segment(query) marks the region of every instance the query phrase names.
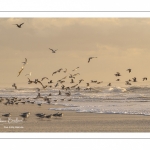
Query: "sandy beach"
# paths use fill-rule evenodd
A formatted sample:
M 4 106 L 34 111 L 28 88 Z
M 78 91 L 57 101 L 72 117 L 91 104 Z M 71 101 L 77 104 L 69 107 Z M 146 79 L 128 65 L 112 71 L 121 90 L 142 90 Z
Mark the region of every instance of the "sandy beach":
M 7 105 L 7 106 L 1 103 L 0 106 L 0 132 L 150 132 L 150 116 L 138 115 L 132 115 L 110 114 L 106 114 L 84 113 L 79 113 L 72 111 L 60 111 L 64 114 L 63 117 L 42 118 L 38 118 L 35 114 L 39 113 L 43 113 L 47 114 L 47 115 L 55 113 L 59 111 L 52 110 L 48 110 L 50 109 L 48 108 L 63 107 L 65 106 L 51 105 L 44 104 L 41 106 L 36 105 L 38 104 L 22 104 L 15 106 L 17 105 Z M 31 114 L 28 119 L 22 120 L 22 117 L 19 115 L 24 112 L 31 112 Z M 12 114 L 8 122 L 7 117 L 2 116 L 2 115 L 8 113 L 9 113 Z

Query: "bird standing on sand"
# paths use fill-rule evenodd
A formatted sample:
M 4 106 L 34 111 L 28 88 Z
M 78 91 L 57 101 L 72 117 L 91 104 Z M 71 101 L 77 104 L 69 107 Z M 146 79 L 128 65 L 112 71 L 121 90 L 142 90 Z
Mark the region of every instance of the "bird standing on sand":
M 17 25 L 18 28 L 22 28 L 20 27 L 25 23 L 20 23 L 22 24 L 14 24 L 12 25 Z
M 88 62 L 89 63 L 91 59 L 96 58 L 98 57 L 89 57 Z
M 5 117 L 10 117 L 12 115 L 9 113 L 7 114 L 1 115 Z

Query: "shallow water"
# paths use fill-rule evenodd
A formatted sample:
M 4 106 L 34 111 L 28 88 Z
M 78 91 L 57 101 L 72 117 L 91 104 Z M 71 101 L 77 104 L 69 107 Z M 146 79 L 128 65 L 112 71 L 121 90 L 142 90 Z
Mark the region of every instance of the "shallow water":
M 65 110 L 80 112 L 102 113 L 107 113 L 128 114 L 135 114 L 150 115 L 150 87 L 148 86 L 131 86 L 121 87 L 117 86 L 119 87 L 96 87 L 94 88 L 90 91 L 83 88 L 79 91 L 75 89 L 70 90 L 71 94 L 71 96 L 65 96 L 67 91 L 59 89 L 59 88 L 53 89 L 41 89 L 40 93 L 42 97 L 47 97 L 51 98 L 51 103 L 55 105 L 63 105 L 68 107 L 50 108 L 50 110 L 53 109 L 60 111 Z M 21 88 L 17 90 L 16 90 L 12 88 L 4 88 L 6 89 L 1 88 L 0 91 L 0 97 L 5 97 L 9 98 L 11 97 L 26 98 L 24 99 L 29 98 L 28 100 L 34 101 L 33 97 L 34 98 L 36 97 L 38 92 L 36 88 Z M 36 103 L 45 102 L 40 98 L 36 100 Z M 59 90 L 62 92 L 62 95 L 58 95 Z M 51 92 L 52 96 L 48 96 Z M 60 100 L 64 98 L 64 101 Z M 67 100 L 71 99 L 71 101 Z M 56 102 L 53 100 L 57 100 Z

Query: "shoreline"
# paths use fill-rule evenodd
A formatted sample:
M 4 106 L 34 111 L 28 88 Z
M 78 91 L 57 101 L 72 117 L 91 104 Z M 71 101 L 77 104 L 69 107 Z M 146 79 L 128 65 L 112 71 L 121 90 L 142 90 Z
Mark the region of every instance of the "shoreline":
M 66 106 L 58 105 L 50 105 L 44 104 L 41 106 L 36 105 L 38 104 L 21 104 L 17 106 L 15 105 L 6 106 L 2 104 L 0 104 L 0 111 L 1 109 L 0 115 L 0 132 L 54 132 L 86 132 L 119 132 L 150 132 L 150 116 L 142 115 L 117 114 L 112 114 L 92 113 L 82 112 L 68 111 L 64 111 L 66 110 L 61 111 L 49 110 L 49 108 L 55 108 L 64 107 Z M 11 117 L 9 117 L 13 120 L 17 120 L 15 119 L 21 120 L 20 114 L 24 112 L 31 112 L 31 113 L 30 117 L 25 120 L 15 123 L 9 123 L 7 122 L 7 118 L 2 116 L 3 114 L 11 112 Z M 63 113 L 63 117 L 59 117 L 45 118 L 39 118 L 34 114 L 40 113 L 44 113 L 48 115 L 53 114 L 58 112 Z M 6 121 L 4 125 L 1 121 Z

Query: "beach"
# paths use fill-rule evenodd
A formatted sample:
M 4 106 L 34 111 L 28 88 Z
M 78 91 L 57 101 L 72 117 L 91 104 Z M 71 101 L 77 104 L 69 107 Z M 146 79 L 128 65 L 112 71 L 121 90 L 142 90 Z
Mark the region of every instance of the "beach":
M 35 104 L 31 104 L 25 103 L 27 104 L 11 105 L 7 105 L 7 106 L 1 103 L 0 104 L 0 132 L 150 132 L 150 116 L 138 115 L 113 114 L 109 114 L 89 113 L 80 113 L 73 111 L 60 111 L 59 112 L 63 113 L 63 117 L 59 117 L 45 118 L 40 118 L 35 115 L 35 114 L 40 113 L 44 113 L 47 115 L 57 113 L 58 111 L 52 110 L 49 110 L 49 108 L 61 108 L 66 106 L 44 104 L 41 106 L 39 106 Z M 29 118 L 24 119 L 19 115 L 24 112 L 29 112 L 31 113 L 29 117 Z M 8 111 L 11 115 L 9 122 L 7 121 L 7 117 L 1 116 L 4 114 L 8 113 Z

